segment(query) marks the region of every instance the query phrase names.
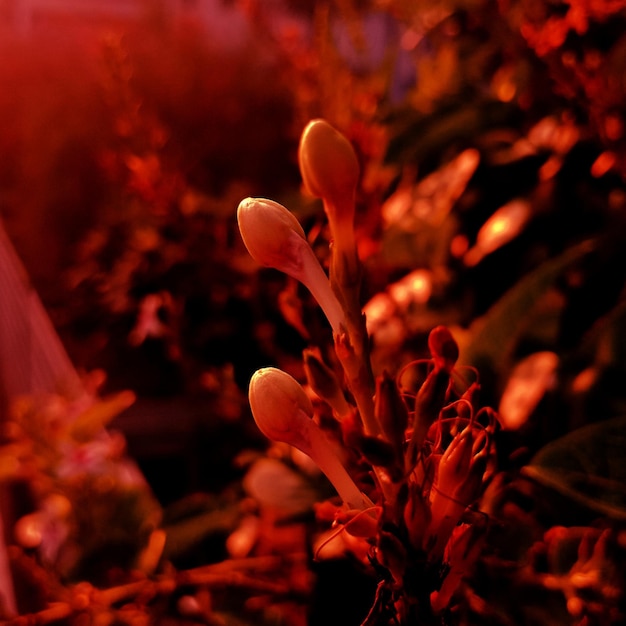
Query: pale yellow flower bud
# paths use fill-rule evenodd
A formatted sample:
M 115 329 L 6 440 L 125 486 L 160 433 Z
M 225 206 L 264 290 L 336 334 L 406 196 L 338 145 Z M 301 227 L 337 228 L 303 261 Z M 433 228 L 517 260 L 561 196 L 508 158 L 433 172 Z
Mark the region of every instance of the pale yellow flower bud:
M 353 147 L 347 139 L 322 118 L 310 121 L 302 133 L 299 148 L 299 159 L 301 174 L 305 185 L 312 195 L 326 200 L 336 207 L 342 207 L 347 202 L 352 202 L 359 176 L 359 164 Z
M 327 277 L 305 236 L 303 229 L 298 221 L 289 210 L 279 203 L 267 199 L 253 198 L 246 198 L 239 204 L 237 215 L 240 233 L 250 254 L 259 264 L 277 269 L 298 280 L 308 288 L 323 310 L 335 333 L 339 333 L 344 322 L 344 312 L 331 288 Z
M 256 371 L 249 382 L 249 402 L 255 420 L 262 433 L 270 439 L 288 443 L 297 447 L 307 445 L 308 423 L 313 416 L 314 410 L 310 399 L 300 384 L 291 376 L 282 370 L 272 367 L 267 367 Z
M 305 234 L 299 222 L 293 214 L 282 205 L 271 200 L 260 198 L 246 198 L 240 202 L 237 212 L 238 225 L 244 242 L 250 254 L 259 264 L 278 269 L 290 275 L 299 272 L 303 263 L 302 250 L 307 244 Z
M 360 276 L 360 268 L 354 230 L 355 206 L 356 189 L 359 177 L 359 164 L 354 150 L 350 142 L 340 133 L 324 120 L 318 119 L 310 122 L 303 131 L 299 147 L 299 163 L 302 176 L 305 185 L 313 195 L 322 198 L 329 225 L 332 241 L 331 282 L 347 313 L 357 324 L 361 324 L 361 311 L 359 294 Z
M 328 440 L 317 424 L 312 420 L 313 408 L 310 400 L 303 388 L 292 376 L 276 368 L 268 367 L 259 370 L 253 375 L 249 385 L 249 402 L 255 421 L 263 434 L 274 441 L 290 444 L 311 458 L 331 482 L 344 502 L 352 509 L 364 509 L 370 504 L 366 497 L 362 494 L 334 452 Z

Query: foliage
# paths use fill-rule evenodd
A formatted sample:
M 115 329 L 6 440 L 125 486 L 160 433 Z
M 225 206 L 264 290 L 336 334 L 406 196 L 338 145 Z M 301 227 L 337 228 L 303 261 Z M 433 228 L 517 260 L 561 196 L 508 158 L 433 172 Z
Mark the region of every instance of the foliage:
M 205 48 L 195 32 L 156 27 L 147 37 L 113 37 L 98 45 L 94 63 L 75 83 L 61 71 L 70 91 L 39 92 L 42 75 L 33 76 L 28 90 L 5 90 L 0 101 L 8 132 L 1 141 L 10 165 L 0 175 L 5 215 L 75 358 L 85 364 L 105 365 L 113 382 L 151 393 L 210 392 L 216 401 L 213 419 L 249 420 L 240 398 L 254 369 L 267 365 L 287 371 L 312 396 L 314 421 L 329 438 L 363 500 L 347 510 L 337 501 L 333 487 L 309 460 L 283 442 L 248 453 L 247 434 L 235 461 L 245 478 L 215 495 L 194 496 L 164 511 L 157 529 L 149 491 L 112 491 L 93 512 L 125 511 L 128 527 L 100 539 L 138 548 L 108 569 L 101 565 L 103 547 L 70 535 L 51 561 L 43 544 L 14 546 L 14 561 L 41 581 L 41 620 L 81 623 L 84 608 L 96 623 L 305 623 L 387 624 L 397 618 L 406 623 L 611 625 L 623 623 L 625 608 L 622 432 L 624 409 L 624 155 L 624 9 L 621 2 L 415 2 L 372 1 L 290 2 L 292 13 L 277 21 L 274 3 L 244 2 L 263 43 L 234 58 Z M 351 315 L 350 343 L 360 364 L 369 363 L 366 386 L 344 362 L 314 299 L 294 280 L 250 264 L 236 231 L 234 209 L 241 196 L 264 194 L 292 206 L 312 249 L 336 286 L 346 271 L 362 289 L 334 288 L 333 295 Z M 301 184 L 295 168 L 296 137 L 308 119 L 328 119 L 354 146 L 361 170 L 356 187 L 355 242 L 361 269 L 338 269 L 337 227 Z M 22 414 L 8 453 L 17 443 L 45 476 L 66 456 L 58 451 L 61 440 L 73 448 L 120 440 L 92 429 L 79 442 L 75 433 L 41 441 L 38 423 L 51 412 L 44 404 Z M 86 476 L 82 486 L 45 482 L 27 522 L 56 511 L 69 515 L 74 531 L 88 534 L 101 519 L 87 514 Z M 440 488 L 436 466 L 472 440 L 483 479 L 465 503 Z M 433 418 L 408 458 L 403 433 L 411 440 L 415 406 L 433 372 L 455 382 L 429 406 Z M 438 496 L 463 508 L 448 534 L 418 517 L 432 510 Z M 457 362 L 436 342 L 446 326 L 460 351 Z M 366 395 L 380 397 L 395 387 L 390 408 L 370 409 Z M 19 87 L 27 68 L 6 66 L 3 76 Z M 365 432 L 388 413 L 396 416 L 386 432 Z M 71 99 L 73 115 L 57 126 L 49 122 L 68 108 L 62 94 Z M 459 372 L 480 371 L 480 400 L 474 397 L 475 382 Z M 41 225 L 30 251 L 25 243 L 32 221 Z M 151 567 L 136 570 L 144 547 Z M 347 576 L 359 590 L 348 601 Z M 165 42 L 171 54 L 166 61 L 156 52 Z
M 175 28 L 156 21 L 105 34 L 88 49 L 71 38 L 62 47 L 46 39 L 30 44 L 5 42 L 6 54 L 0 67 L 6 87 L 0 102 L 6 127 L 12 129 L 3 146 L 3 160 L 13 165 L 3 172 L 3 215 L 8 229 L 77 366 L 107 369 L 111 388 L 146 387 L 151 390 L 163 384 L 126 372 L 124 381 L 108 363 L 129 350 L 128 340 L 139 347 L 145 339 L 165 344 L 159 365 L 174 372 L 170 385 L 199 387 L 205 362 L 218 369 L 226 363 L 224 343 L 250 331 L 233 311 L 245 305 L 239 292 L 256 288 L 256 280 L 236 260 L 240 248 L 234 232 L 232 207 L 242 195 L 260 189 L 261 181 L 274 180 L 277 189 L 290 189 L 295 169 L 289 158 L 292 135 L 291 95 L 275 70 L 275 58 L 255 42 L 236 50 L 217 50 L 205 41 L 203 32 L 192 25 Z M 216 320 L 222 315 L 222 333 L 202 322 L 207 313 Z M 244 363 L 238 376 L 247 377 L 249 366 Z M 273 90 L 264 89 L 269 76 L 273 77 Z

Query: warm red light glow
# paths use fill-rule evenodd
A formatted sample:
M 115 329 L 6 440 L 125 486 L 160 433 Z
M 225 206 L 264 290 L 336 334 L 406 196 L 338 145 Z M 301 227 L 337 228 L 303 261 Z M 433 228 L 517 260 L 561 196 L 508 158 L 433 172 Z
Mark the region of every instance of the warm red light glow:
M 479 231 L 475 245 L 465 256 L 465 261 L 468 266 L 476 265 L 482 258 L 509 242 L 520 233 L 530 217 L 530 206 L 527 201 L 519 200 L 514 200 L 499 208 L 487 221 Z
M 616 160 L 616 156 L 614 152 L 610 151 L 605 151 L 599 155 L 592 165 L 590 171 L 593 177 L 599 178 L 609 172 L 615 164 Z

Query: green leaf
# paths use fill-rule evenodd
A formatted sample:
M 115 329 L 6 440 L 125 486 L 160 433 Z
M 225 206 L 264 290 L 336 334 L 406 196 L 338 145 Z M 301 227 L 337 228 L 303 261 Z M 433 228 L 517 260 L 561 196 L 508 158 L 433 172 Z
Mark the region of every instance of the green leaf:
M 585 241 L 570 249 L 554 259 L 547 261 L 523 278 L 500 298 L 485 315 L 475 321 L 470 328 L 467 337 L 459 342 L 461 351 L 459 362 L 468 365 L 496 368 L 503 366 L 506 359 L 512 352 L 521 335 L 525 330 L 534 306 L 564 271 L 592 250 L 594 246 L 594 241 Z
M 460 98 L 448 104 L 438 106 L 434 112 L 426 115 L 412 111 L 406 115 L 390 122 L 393 134 L 385 159 L 387 163 L 421 163 L 442 154 L 448 148 L 456 143 L 473 145 L 478 134 L 492 128 L 514 125 L 518 112 L 512 105 L 492 100 L 477 101 Z
M 583 427 L 549 444 L 537 453 L 528 466 L 522 469 L 525 475 L 583 505 L 612 519 L 626 521 L 626 446 L 626 417 L 620 417 Z

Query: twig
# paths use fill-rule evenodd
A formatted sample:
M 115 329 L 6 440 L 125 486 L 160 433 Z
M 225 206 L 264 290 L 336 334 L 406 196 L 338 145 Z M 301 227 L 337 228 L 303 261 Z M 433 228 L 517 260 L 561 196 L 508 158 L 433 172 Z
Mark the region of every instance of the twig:
M 178 572 L 156 579 L 144 579 L 101 590 L 93 587 L 89 583 L 81 582 L 72 588 L 72 598 L 68 601 L 51 603 L 48 607 L 35 613 L 26 614 L 0 622 L 4 626 L 40 626 L 57 622 L 94 606 L 110 607 L 119 603 L 140 597 L 151 599 L 159 595 L 170 595 L 183 586 L 205 587 L 211 589 L 226 587 L 244 589 L 254 593 L 276 596 L 305 596 L 307 593 L 288 584 L 258 578 L 245 571 L 270 573 L 290 562 L 295 563 L 305 561 L 306 554 L 296 554 L 288 557 L 255 557 L 244 559 L 228 560 L 218 563 Z

